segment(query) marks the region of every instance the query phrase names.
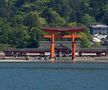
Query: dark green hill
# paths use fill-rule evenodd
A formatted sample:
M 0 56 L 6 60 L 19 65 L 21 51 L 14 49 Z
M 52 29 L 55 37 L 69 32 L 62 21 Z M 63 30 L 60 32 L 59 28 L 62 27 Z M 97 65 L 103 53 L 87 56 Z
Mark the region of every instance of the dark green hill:
M 101 23 L 108 24 L 108 0 L 0 0 L 0 44 L 9 44 L 16 47 L 38 47 L 38 42 L 43 39 L 42 37 L 43 33 L 40 29 L 41 26 L 54 26 L 59 27 L 72 26 L 87 25 L 95 23 Z

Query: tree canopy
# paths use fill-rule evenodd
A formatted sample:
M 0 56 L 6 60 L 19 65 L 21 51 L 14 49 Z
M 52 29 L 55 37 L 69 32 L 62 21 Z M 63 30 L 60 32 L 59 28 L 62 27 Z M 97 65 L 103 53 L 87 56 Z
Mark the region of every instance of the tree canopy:
M 101 23 L 108 24 L 108 0 L 0 0 L 0 44 L 8 44 L 13 45 L 16 47 L 36 47 L 40 44 L 38 43 L 43 33 L 40 28 L 40 27 L 45 26 L 52 26 L 59 27 L 72 26 L 83 25 L 87 25 L 95 23 Z M 86 32 L 85 34 L 87 35 Z

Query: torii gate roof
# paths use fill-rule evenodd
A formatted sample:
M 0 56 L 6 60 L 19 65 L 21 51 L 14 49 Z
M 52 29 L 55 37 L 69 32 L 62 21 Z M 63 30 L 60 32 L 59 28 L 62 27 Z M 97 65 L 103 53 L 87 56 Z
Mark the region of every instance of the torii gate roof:
M 84 31 L 85 27 L 65 27 L 61 28 L 51 27 L 42 27 L 41 29 L 46 32 L 80 32 Z

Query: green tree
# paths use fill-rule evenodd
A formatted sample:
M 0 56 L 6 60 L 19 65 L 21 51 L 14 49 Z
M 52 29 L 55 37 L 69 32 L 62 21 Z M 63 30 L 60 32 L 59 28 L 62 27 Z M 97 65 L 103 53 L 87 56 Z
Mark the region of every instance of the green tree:
M 72 27 L 78 26 L 77 25 L 77 23 L 75 22 L 71 22 L 67 23 L 67 26 Z
M 11 31 L 11 27 L 10 27 L 8 22 L 4 19 L 0 18 L 0 44 L 8 44 L 9 38 L 9 34 Z
M 88 25 L 92 24 L 96 22 L 94 17 L 91 16 L 87 14 L 85 14 L 82 18 L 82 23 Z
M 19 24 L 20 25 L 17 25 L 13 27 L 12 26 L 12 31 L 10 33 L 9 39 L 10 37 L 9 41 L 9 45 L 10 44 L 14 45 L 19 48 L 20 46 L 20 48 L 23 47 L 27 47 L 28 41 L 30 37 L 27 31 L 28 31 L 28 28 L 24 26 Z
M 90 41 L 88 37 L 85 33 L 80 33 L 81 39 L 81 48 L 90 48 L 91 44 L 90 46 Z
M 39 27 L 45 25 L 47 23 L 45 19 L 39 16 L 39 14 L 36 10 L 35 12 L 32 12 L 28 14 L 25 18 L 24 23 L 25 25 L 31 27 L 29 28 L 35 27 Z
M 66 23 L 65 19 L 60 16 L 56 11 L 51 11 L 51 23 L 50 21 L 51 25 L 50 23 L 51 26 L 56 26 L 61 27 L 65 25 Z
M 15 14 L 12 20 L 11 21 L 12 26 L 19 24 L 22 24 L 22 26 L 24 22 L 25 14 L 24 12 L 17 12 L 16 16 Z
M 103 14 L 102 18 L 103 22 L 107 24 L 108 26 L 108 4 L 106 4 L 103 8 Z
M 30 34 L 29 33 L 30 37 L 28 47 L 30 47 L 34 48 L 35 46 L 35 48 L 39 46 L 39 41 L 42 40 L 43 32 L 37 27 L 32 27 Z

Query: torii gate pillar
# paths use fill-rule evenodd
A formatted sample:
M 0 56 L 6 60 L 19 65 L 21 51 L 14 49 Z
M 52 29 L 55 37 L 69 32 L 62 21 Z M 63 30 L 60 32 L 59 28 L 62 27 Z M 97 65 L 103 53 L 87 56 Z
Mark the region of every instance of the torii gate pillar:
M 43 27 L 42 30 L 46 32 L 51 33 L 51 35 L 44 35 L 44 38 L 50 38 L 51 40 L 51 45 L 50 48 L 51 52 L 50 56 L 53 63 L 54 61 L 55 48 L 54 39 L 57 38 L 71 38 L 72 40 L 72 58 L 73 62 L 75 62 L 76 56 L 76 51 L 75 38 L 80 38 L 80 36 L 75 34 L 77 32 L 82 32 L 84 29 L 84 27 L 78 27 L 64 28 L 55 28 L 47 27 Z M 60 33 L 65 32 L 69 32 L 72 34 L 70 35 L 66 35 L 60 36 L 62 35 L 55 36 L 54 33 L 56 32 L 60 32 Z
M 53 62 L 54 58 L 54 54 L 55 50 L 54 37 L 54 32 L 52 32 L 51 35 L 51 46 L 50 47 L 51 53 L 52 54 L 50 55 Z
M 72 60 L 74 61 L 76 57 L 76 50 L 75 39 L 75 35 L 72 31 L 71 35 L 72 37 Z

